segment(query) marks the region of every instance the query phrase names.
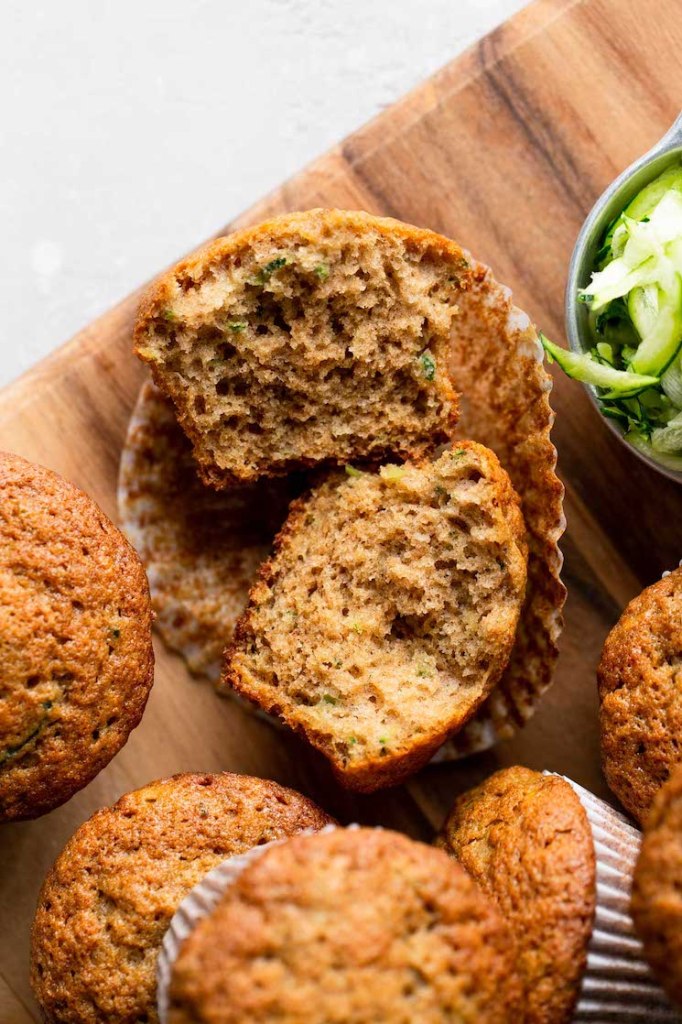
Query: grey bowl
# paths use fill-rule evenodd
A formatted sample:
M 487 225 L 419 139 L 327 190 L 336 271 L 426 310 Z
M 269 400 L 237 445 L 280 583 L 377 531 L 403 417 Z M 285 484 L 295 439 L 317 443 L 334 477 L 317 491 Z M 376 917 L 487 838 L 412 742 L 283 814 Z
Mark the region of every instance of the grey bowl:
M 592 347 L 593 343 L 588 326 L 588 311 L 585 304 L 577 301 L 578 289 L 587 285 L 602 238 L 610 223 L 642 188 L 682 156 L 682 113 L 671 128 L 656 145 L 630 166 L 607 188 L 597 201 L 585 221 L 576 242 L 569 267 L 565 304 L 566 331 L 570 348 L 577 353 Z M 623 429 L 616 421 L 603 417 L 613 433 L 643 461 L 667 477 L 682 483 L 682 470 L 667 467 L 625 441 Z M 596 387 L 584 384 L 595 406 L 599 408 Z

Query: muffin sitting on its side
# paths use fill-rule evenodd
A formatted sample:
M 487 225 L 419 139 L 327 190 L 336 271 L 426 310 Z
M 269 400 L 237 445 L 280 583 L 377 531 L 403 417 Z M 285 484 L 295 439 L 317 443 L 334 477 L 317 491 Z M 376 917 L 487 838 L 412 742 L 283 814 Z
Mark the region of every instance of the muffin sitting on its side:
M 514 934 L 518 949 L 518 964 L 524 988 L 524 1024 L 567 1024 L 572 1018 L 586 961 L 596 903 L 595 854 L 590 824 L 578 796 L 564 779 L 519 767 L 503 769 L 457 800 L 438 839 L 438 845 L 456 857 L 483 889 L 495 899 Z
M 682 758 L 680 739 L 682 732 L 682 567 L 646 589 L 630 603 L 606 640 L 598 670 L 601 746 L 604 772 L 609 786 L 624 806 L 642 824 L 655 796 Z
M 150 595 L 143 567 L 130 544 L 88 496 L 55 473 L 8 453 L 0 453 L 0 822 L 35 817 L 59 805 L 88 783 L 116 754 L 140 720 L 153 680 Z
M 33 928 L 32 955 L 32 984 L 47 1024 L 156 1024 L 156 959 L 166 928 L 177 907 L 194 885 L 222 861 L 269 841 L 328 824 L 332 820 L 304 797 L 271 781 L 225 773 L 221 774 L 186 774 L 152 783 L 121 798 L 114 806 L 99 811 L 76 831 L 43 883 Z
M 492 451 L 472 442 L 462 442 L 431 463 L 384 466 L 378 474 L 351 470 L 352 476 L 331 479 L 291 506 L 290 515 L 276 541 L 276 554 L 263 568 L 226 654 L 225 682 L 300 732 L 328 757 L 341 783 L 365 792 L 399 782 L 428 762 L 440 745 L 468 720 L 495 685 L 509 658 L 525 590 L 527 553 L 524 526 L 517 497 Z
M 212 913 L 200 923 L 183 944 L 171 974 L 169 1024 L 301 1024 L 377 1024 L 516 1024 L 520 1017 L 519 986 L 508 928 L 496 908 L 459 866 L 440 852 L 391 831 L 338 829 L 326 834 L 296 837 L 265 852 L 257 861 L 250 863 L 229 887 Z
M 137 354 L 151 366 L 155 383 L 174 403 L 181 425 L 192 442 L 199 472 L 205 482 L 221 488 L 320 464 L 426 456 L 451 436 L 457 416 L 457 400 L 447 369 L 452 323 L 457 314 L 457 299 L 472 277 L 468 262 L 459 245 L 433 232 L 360 212 L 319 209 L 285 215 L 213 242 L 160 278 L 143 300 L 134 333 Z

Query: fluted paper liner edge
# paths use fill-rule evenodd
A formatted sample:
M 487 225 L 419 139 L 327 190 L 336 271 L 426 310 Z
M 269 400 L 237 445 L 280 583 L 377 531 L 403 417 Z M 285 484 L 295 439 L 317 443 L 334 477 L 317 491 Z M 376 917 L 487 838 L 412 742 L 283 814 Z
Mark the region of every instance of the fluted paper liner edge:
M 635 932 L 630 912 L 630 900 L 633 874 L 641 842 L 641 833 L 621 814 L 570 779 L 560 776 L 570 784 L 584 807 L 591 827 L 595 846 L 597 895 L 594 928 L 588 948 L 587 964 L 574 1017 L 574 1024 L 606 1024 L 610 1022 L 682 1022 L 682 1016 L 673 1008 L 664 992 L 655 980 L 644 958 L 642 945 Z

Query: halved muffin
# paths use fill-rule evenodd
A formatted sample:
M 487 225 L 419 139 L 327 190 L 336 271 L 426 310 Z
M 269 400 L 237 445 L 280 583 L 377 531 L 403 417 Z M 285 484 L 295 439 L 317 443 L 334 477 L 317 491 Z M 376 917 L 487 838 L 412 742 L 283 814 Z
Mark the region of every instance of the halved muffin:
M 173 400 L 180 423 L 192 442 L 200 474 L 206 483 L 221 487 L 319 464 L 425 456 L 450 437 L 457 417 L 457 401 L 446 366 L 452 325 L 457 313 L 457 299 L 471 278 L 467 259 L 457 244 L 433 232 L 359 212 L 315 210 L 283 216 L 214 241 L 164 275 L 144 297 L 134 332 L 136 353 L 151 366 L 156 385 Z
M 516 494 L 493 452 L 473 442 L 462 442 L 432 462 L 385 466 L 377 473 L 365 473 L 348 466 L 350 476 L 332 478 L 295 503 L 277 540 L 275 555 L 264 565 L 226 656 L 225 682 L 300 732 L 329 758 L 336 774 L 347 787 L 367 791 L 398 782 L 423 766 L 446 739 L 466 722 L 494 686 L 508 661 L 525 592 L 527 552 L 524 526 Z

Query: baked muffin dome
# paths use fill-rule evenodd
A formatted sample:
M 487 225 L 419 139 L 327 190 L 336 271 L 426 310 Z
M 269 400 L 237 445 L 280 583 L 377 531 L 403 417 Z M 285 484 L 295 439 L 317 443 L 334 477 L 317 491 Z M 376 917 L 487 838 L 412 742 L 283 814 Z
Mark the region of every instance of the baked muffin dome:
M 494 905 L 459 867 L 439 851 L 387 830 L 337 830 L 315 836 L 300 836 L 271 849 L 242 872 L 210 916 L 202 920 L 183 945 L 170 977 L 171 1024 L 255 1024 L 276 1020 L 282 1024 L 376 1024 L 443 1024 L 454 1021 L 488 1024 L 518 1021 L 519 989 L 508 929 Z
M 567 1024 L 571 1021 L 585 965 L 596 905 L 595 853 L 590 824 L 578 796 L 564 779 L 517 766 L 501 770 L 456 801 L 439 837 L 437 844 L 456 858 L 487 894 L 494 898 L 514 934 L 518 951 L 518 965 L 524 989 L 524 1024 Z
M 606 640 L 598 670 L 600 706 L 600 728 L 603 768 L 609 786 L 624 806 L 642 824 L 655 796 L 682 758 L 680 739 L 682 732 L 682 567 L 647 588 L 629 604 Z
M 307 829 L 321 828 L 332 820 L 306 798 L 271 781 L 224 773 L 220 774 L 183 774 L 153 783 L 122 797 L 114 806 L 100 810 L 75 832 L 46 878 L 41 891 L 32 934 L 32 984 L 47 1024 L 156 1024 L 156 958 L 170 918 L 189 891 L 218 863 L 263 843 Z
M 137 555 L 122 534 L 87 495 L 55 473 L 8 453 L 0 453 L 0 748 L 0 822 L 35 817 L 57 807 L 85 785 L 118 753 L 142 715 L 153 680 L 150 601 L 146 576 Z

